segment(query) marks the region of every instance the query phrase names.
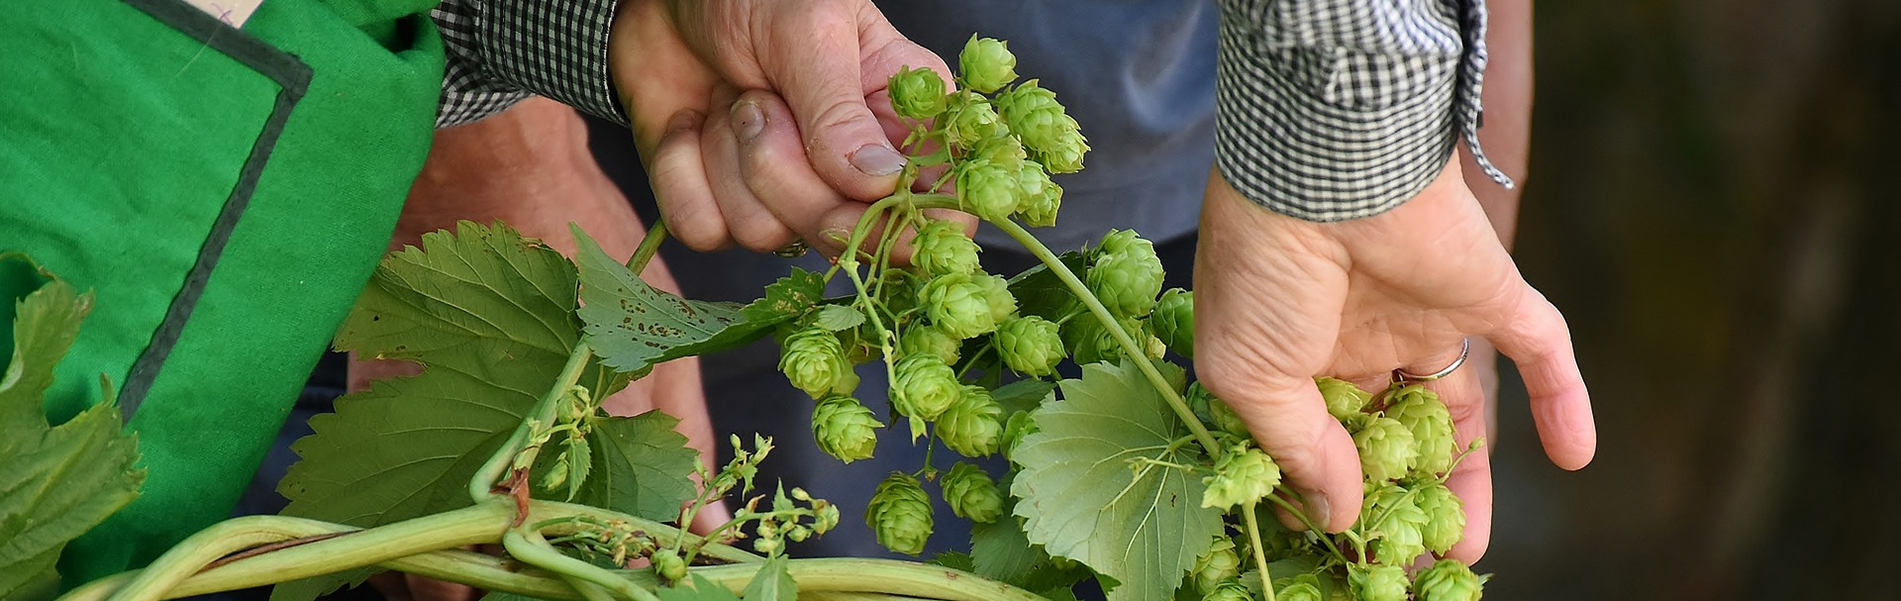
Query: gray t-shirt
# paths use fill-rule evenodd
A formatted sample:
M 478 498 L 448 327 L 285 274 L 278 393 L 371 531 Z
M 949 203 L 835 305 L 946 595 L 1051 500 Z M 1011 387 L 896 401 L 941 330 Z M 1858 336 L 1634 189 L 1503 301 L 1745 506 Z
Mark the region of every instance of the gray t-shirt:
M 1092 146 L 1081 173 L 1055 176 L 1066 192 L 1056 227 L 1031 230 L 1056 251 L 1078 248 L 1113 227 L 1132 228 L 1158 243 L 1191 232 L 1198 224 L 1200 202 L 1214 158 L 1215 82 L 1218 12 L 1210 0 L 884 0 L 877 3 L 898 30 L 946 59 L 954 69 L 959 51 L 972 33 L 1005 40 L 1018 59 L 1018 73 L 1038 79 L 1066 105 Z M 1015 242 L 987 226 L 976 237 L 988 248 L 1015 248 Z

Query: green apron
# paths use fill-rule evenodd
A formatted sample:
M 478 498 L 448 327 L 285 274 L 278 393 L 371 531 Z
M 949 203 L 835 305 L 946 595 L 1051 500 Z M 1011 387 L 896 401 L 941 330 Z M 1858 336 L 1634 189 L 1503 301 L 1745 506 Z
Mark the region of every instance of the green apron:
M 114 385 L 149 474 L 139 499 L 68 548 L 60 566 L 68 585 L 145 564 L 188 534 L 227 516 L 286 416 L 306 376 L 362 288 L 389 239 L 403 200 L 427 152 L 444 67 L 441 40 L 427 16 L 432 0 L 267 0 L 239 31 L 177 0 L 64 0 L 11 2 L 0 13 L 0 251 L 23 251 L 79 288 L 96 292 L 95 306 L 45 403 L 55 424 L 98 400 L 101 373 Z M 0 323 L 11 323 L 14 300 L 39 284 L 29 273 L 0 273 Z

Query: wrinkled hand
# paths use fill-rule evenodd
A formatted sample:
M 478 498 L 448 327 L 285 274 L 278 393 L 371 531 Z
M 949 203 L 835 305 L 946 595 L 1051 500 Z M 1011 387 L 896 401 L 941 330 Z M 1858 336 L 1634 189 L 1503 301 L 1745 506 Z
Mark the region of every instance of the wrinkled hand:
M 1332 224 L 1307 222 L 1270 212 L 1243 199 L 1217 175 L 1212 177 L 1204 209 L 1196 273 L 1197 372 L 1209 389 L 1232 405 L 1304 498 L 1305 509 L 1330 531 L 1346 530 L 1357 517 L 1362 500 L 1362 471 L 1349 434 L 1328 413 L 1312 378 L 1322 374 L 1380 387 L 1394 368 L 1430 374 L 1457 359 L 1461 337 L 1483 337 L 1516 362 L 1529 390 L 1536 424 L 1549 458 L 1562 469 L 1580 469 L 1592 459 L 1596 439 L 1587 393 L 1572 352 L 1568 330 L 1559 311 L 1524 281 L 1452 162 L 1428 188 L 1400 207 L 1373 217 Z M 1489 540 L 1491 487 L 1487 452 L 1468 455 L 1447 483 L 1467 503 L 1467 537 L 1447 555 L 1471 561 L 1482 555 Z M 1460 448 L 1487 431 L 1483 395 L 1475 370 L 1463 368 L 1431 385 L 1451 409 Z
M 905 160 L 892 144 L 906 133 L 890 109 L 885 90 L 889 77 L 903 66 L 934 68 L 949 81 L 950 74 L 941 59 L 900 35 L 868 0 L 628 0 L 615 21 L 609 68 L 622 97 L 665 220 L 673 235 L 692 248 L 709 251 L 735 244 L 758 251 L 772 251 L 800 239 L 833 256 L 867 205 L 893 191 Z

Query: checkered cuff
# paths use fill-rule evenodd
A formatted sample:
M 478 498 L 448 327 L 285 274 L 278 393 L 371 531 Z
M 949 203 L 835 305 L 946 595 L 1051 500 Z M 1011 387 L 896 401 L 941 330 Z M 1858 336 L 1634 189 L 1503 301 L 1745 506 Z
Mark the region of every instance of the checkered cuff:
M 1379 214 L 1414 196 L 1441 171 L 1459 137 L 1464 137 L 1485 173 L 1509 188 L 1511 182 L 1486 159 L 1477 142 L 1482 74 L 1486 59 L 1483 40 L 1485 16 L 1482 0 L 1407 0 L 1395 3 L 1354 0 L 1223 0 L 1217 76 L 1217 164 L 1228 183 L 1244 196 L 1277 212 L 1312 221 L 1339 221 Z
M 628 123 L 608 73 L 608 38 L 619 0 L 444 0 L 432 13 L 442 33 L 449 57 L 436 127 L 446 127 L 475 121 L 499 112 L 531 94 L 549 97 L 587 113 L 624 124 Z

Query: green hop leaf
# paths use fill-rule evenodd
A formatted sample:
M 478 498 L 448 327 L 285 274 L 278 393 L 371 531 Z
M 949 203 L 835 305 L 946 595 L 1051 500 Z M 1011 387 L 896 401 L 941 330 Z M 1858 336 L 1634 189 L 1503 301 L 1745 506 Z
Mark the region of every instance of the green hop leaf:
M 1392 480 L 1406 475 L 1418 457 L 1412 432 L 1394 418 L 1376 416 L 1366 421 L 1363 427 L 1352 435 L 1359 454 L 1364 475 L 1370 482 L 1382 482 Z
M 1033 376 L 1044 376 L 1053 373 L 1056 366 L 1066 356 L 1058 325 L 1038 316 L 1011 317 L 999 328 L 996 338 L 1001 356 L 1007 366 L 1020 373 Z
M 827 453 L 848 464 L 856 460 L 872 458 L 876 444 L 875 429 L 884 426 L 857 399 L 840 395 L 833 395 L 821 400 L 814 409 L 812 419 L 814 433 L 818 446 Z
M 1258 501 L 1271 493 L 1281 480 L 1281 471 L 1269 456 L 1245 443 L 1233 445 L 1214 465 L 1214 474 L 1202 478 L 1207 487 L 1201 500 L 1201 507 L 1224 509 Z
M 1327 377 L 1316 377 L 1315 383 L 1326 403 L 1328 411 L 1335 419 L 1345 421 L 1359 416 L 1371 399 L 1371 394 L 1346 381 Z
M 1452 469 L 1455 449 L 1454 428 L 1449 411 L 1437 394 L 1421 385 L 1413 384 L 1404 387 L 1395 392 L 1384 413 L 1388 417 L 1394 418 L 1407 427 L 1413 434 L 1418 456 L 1415 467 L 1418 471 L 1429 474 L 1441 474 Z
M 928 69 L 913 69 L 904 66 L 890 79 L 888 89 L 893 109 L 900 116 L 919 121 L 929 121 L 945 111 L 947 106 L 946 84 L 935 71 Z
M 1354 595 L 1361 601 L 1406 601 L 1409 582 L 1403 567 L 1395 565 L 1372 565 L 1363 567 L 1356 564 L 1349 564 L 1349 583 Z
M 1276 594 L 1276 601 L 1324 601 L 1325 599 L 1321 592 L 1318 579 L 1312 574 L 1303 574 L 1294 578 L 1287 584 L 1281 587 Z
M 1237 580 L 1222 581 L 1206 592 L 1201 601 L 1253 601 L 1256 597 L 1247 587 Z
M 1194 326 L 1193 292 L 1173 287 L 1163 293 L 1155 308 L 1148 318 L 1149 328 L 1162 343 L 1184 357 L 1193 358 Z
M 773 326 L 800 317 L 816 303 L 824 288 L 821 275 L 798 270 L 767 288 L 765 296 L 747 305 L 686 299 L 652 287 L 617 260 L 610 258 L 596 243 L 577 227 L 573 231 L 577 243 L 582 305 L 578 311 L 589 341 L 601 363 L 623 373 L 638 373 L 663 361 L 743 346 L 767 334 Z M 459 248 L 437 241 L 436 248 L 454 248 L 459 257 L 438 249 L 450 261 L 460 258 L 476 259 L 471 250 L 495 257 L 479 257 L 491 263 L 426 263 L 429 253 L 396 252 L 384 265 L 395 276 L 393 293 L 381 296 L 443 295 L 419 301 L 425 305 L 459 305 L 469 302 L 451 291 L 466 289 L 483 297 L 500 296 L 570 300 L 573 294 L 553 288 L 523 287 L 521 283 L 503 280 L 511 271 L 525 270 L 538 281 L 550 281 L 553 268 L 563 270 L 572 287 L 573 266 L 558 254 L 548 250 L 549 259 L 535 258 L 517 266 L 492 263 L 521 251 L 502 251 L 498 244 L 524 240 L 517 233 L 504 227 L 493 230 L 463 221 L 454 239 Z M 459 324 L 472 310 L 498 314 L 543 310 L 539 303 L 520 308 L 478 306 L 453 308 L 461 313 L 443 313 L 440 319 L 486 336 L 506 323 Z M 461 280 L 422 295 L 407 287 L 425 279 L 442 279 L 443 272 L 459 275 Z M 534 338 L 520 330 L 505 330 L 500 336 Z M 394 336 L 410 335 L 406 330 L 383 327 Z M 417 266 L 439 271 L 414 273 Z M 561 331 L 547 325 L 548 334 Z
M 795 332 L 784 341 L 779 368 L 793 385 L 816 399 L 834 393 L 849 394 L 856 385 L 856 377 L 837 336 L 825 328 L 813 326 Z
M 853 306 L 841 304 L 822 306 L 813 316 L 812 324 L 828 331 L 837 332 L 853 329 L 865 322 L 864 314 Z
M 950 122 L 944 132 L 949 142 L 955 146 L 962 148 L 968 148 L 986 139 L 1007 135 L 1008 132 L 991 102 L 981 95 L 971 91 L 966 90 L 956 94 L 952 103 Z
M 1456 560 L 1442 559 L 1418 574 L 1413 583 L 1413 590 L 1417 601 L 1477 601 L 1481 598 L 1483 585 L 1489 577 L 1476 575 L 1462 562 Z
M 1007 43 L 993 38 L 981 38 L 973 34 L 959 54 L 961 78 L 966 87 L 981 93 L 991 93 L 1016 80 L 1018 76 L 1015 71 L 1016 57 L 1007 49 Z
M 1408 495 L 1403 487 L 1391 482 L 1375 487 L 1368 485 L 1372 490 L 1363 505 L 1361 524 L 1366 528 L 1362 533 L 1372 540 L 1371 548 L 1378 561 L 1388 565 L 1406 565 L 1425 552 L 1422 529 L 1428 522 L 1428 515 L 1417 506 L 1412 495 Z
M 880 483 L 869 503 L 866 515 L 867 523 L 875 533 L 880 544 L 895 552 L 914 556 L 921 553 L 933 529 L 933 520 L 930 499 L 915 478 L 901 473 L 893 473 Z
M 961 225 L 945 220 L 933 220 L 919 228 L 912 243 L 914 248 L 913 263 L 930 275 L 961 274 L 976 272 L 980 269 L 979 253 L 980 249 L 976 242 L 966 235 Z
M 1433 481 L 1424 483 L 1414 491 L 1414 503 L 1427 515 L 1427 521 L 1422 530 L 1422 541 L 1427 548 L 1438 553 L 1445 553 L 1460 541 L 1463 535 L 1466 524 L 1462 501 L 1441 483 Z
M 999 221 L 1007 218 L 1017 210 L 1020 200 L 1017 178 L 1014 171 L 1009 166 L 982 159 L 976 159 L 960 162 L 955 168 L 957 193 L 964 207 L 981 218 L 992 221 Z
M 1118 241 L 1113 247 L 1109 238 L 1105 240 L 1087 274 L 1087 282 L 1090 289 L 1112 313 L 1120 317 L 1140 317 L 1148 314 L 1156 304 L 1156 298 L 1161 292 L 1165 273 L 1151 242 L 1137 237 L 1125 245 L 1112 232 L 1112 238 Z
M 987 473 L 975 465 L 965 462 L 958 462 L 942 477 L 941 484 L 945 500 L 955 514 L 978 523 L 992 523 L 1002 516 L 1004 500 L 996 484 Z
M 916 354 L 934 355 L 946 364 L 956 363 L 960 355 L 961 341 L 935 327 L 920 324 L 907 329 L 900 338 L 899 349 L 901 357 Z
M 922 299 L 932 323 L 942 331 L 960 339 L 965 339 L 989 333 L 996 328 L 997 321 L 987 294 L 988 281 L 979 281 L 966 274 L 946 274 L 932 279 L 921 292 Z
M 1223 536 L 1215 538 L 1211 547 L 1196 560 L 1192 572 L 1197 591 L 1205 595 L 1212 593 L 1224 582 L 1236 580 L 1240 574 L 1241 558 L 1232 539 Z
M 920 354 L 903 357 L 895 366 L 895 378 L 892 391 L 892 405 L 899 413 L 910 417 L 927 420 L 936 419 L 960 399 L 964 390 L 953 369 L 934 355 Z
M 941 414 L 937 419 L 937 434 L 948 448 L 967 457 L 984 457 L 995 452 L 1001 440 L 1003 428 L 1001 407 L 987 390 L 978 386 L 965 386 L 959 401 Z

